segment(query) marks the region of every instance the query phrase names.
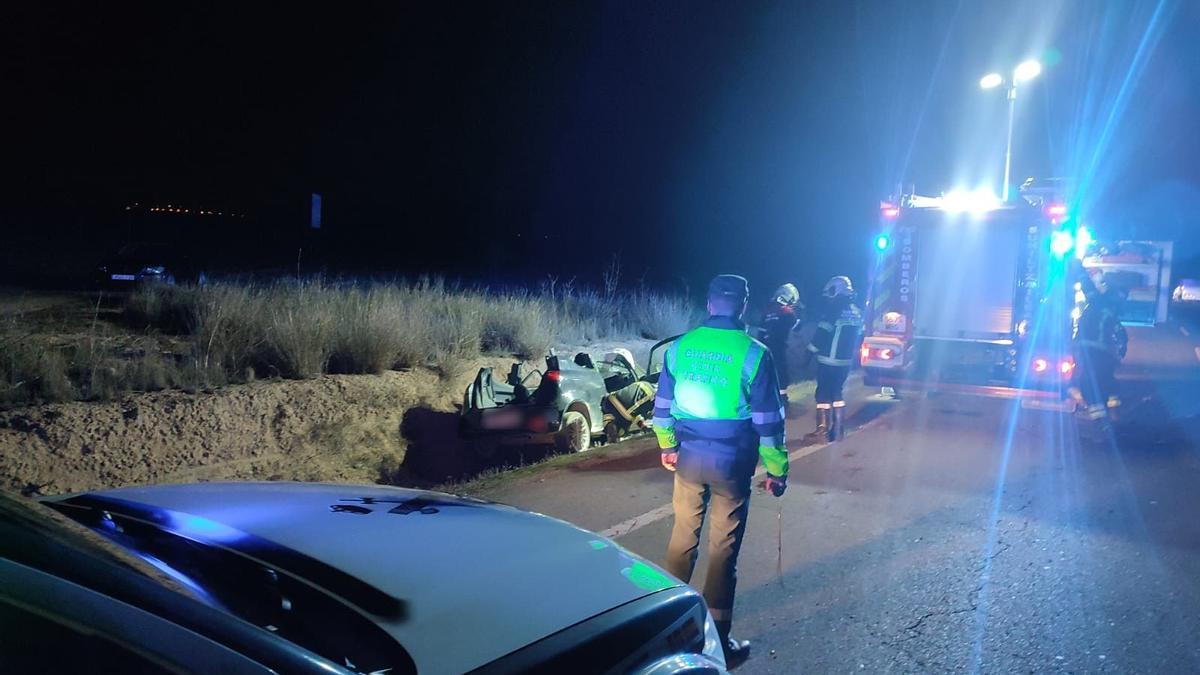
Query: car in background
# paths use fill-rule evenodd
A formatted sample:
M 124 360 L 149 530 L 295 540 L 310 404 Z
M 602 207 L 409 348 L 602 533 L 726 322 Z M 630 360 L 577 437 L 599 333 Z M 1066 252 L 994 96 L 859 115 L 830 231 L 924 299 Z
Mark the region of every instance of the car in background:
M 725 673 L 723 652 L 702 597 L 681 582 L 609 540 L 558 520 L 503 505 L 440 493 L 388 487 L 291 483 L 209 483 L 122 488 L 32 500 L 0 494 L 0 647 L 0 672 L 113 672 L 456 673 Z
M 1194 279 L 1182 279 L 1176 286 L 1172 294 L 1172 298 L 1174 302 L 1191 303 L 1200 302 L 1200 282 Z
M 97 280 L 101 287 L 116 289 L 129 288 L 142 284 L 160 284 L 173 285 L 177 282 L 202 283 L 206 276 L 197 269 L 192 260 L 177 247 L 165 243 L 133 242 L 122 246 L 102 262 L 97 271 Z

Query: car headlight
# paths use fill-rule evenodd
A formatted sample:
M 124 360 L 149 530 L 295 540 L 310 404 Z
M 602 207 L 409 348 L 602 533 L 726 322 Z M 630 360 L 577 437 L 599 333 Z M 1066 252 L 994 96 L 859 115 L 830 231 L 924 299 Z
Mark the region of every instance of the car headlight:
M 704 640 L 703 654 L 713 660 L 718 662 L 723 669 L 726 665 L 724 654 L 724 648 L 718 631 L 710 613 L 705 609 Z
M 149 266 L 151 267 L 146 267 L 141 270 L 141 275 L 147 275 L 156 276 L 164 274 L 165 270 L 164 266 Z

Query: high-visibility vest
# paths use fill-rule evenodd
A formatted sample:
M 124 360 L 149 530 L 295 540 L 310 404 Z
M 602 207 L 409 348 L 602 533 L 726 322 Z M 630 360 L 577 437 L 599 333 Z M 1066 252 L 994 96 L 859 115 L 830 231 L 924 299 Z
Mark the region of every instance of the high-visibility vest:
M 749 401 L 749 389 L 762 363 L 765 347 L 742 331 L 705 327 L 700 327 L 684 335 L 667 352 L 667 365 L 675 380 L 672 416 L 681 420 L 748 420 L 752 417 Z

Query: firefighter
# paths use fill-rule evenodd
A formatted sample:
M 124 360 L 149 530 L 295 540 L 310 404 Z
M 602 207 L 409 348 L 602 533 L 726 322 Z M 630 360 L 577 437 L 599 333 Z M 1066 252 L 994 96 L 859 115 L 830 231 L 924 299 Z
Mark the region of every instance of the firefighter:
M 785 283 L 775 291 L 773 299 L 764 312 L 760 334 L 760 338 L 770 350 L 776 369 L 780 396 L 786 406 L 788 402 L 787 397 L 787 387 L 791 383 L 788 358 L 788 341 L 791 334 L 800 323 L 803 308 L 797 288 L 792 283 Z
M 1121 403 L 1116 390 L 1115 370 L 1120 359 L 1121 344 L 1118 339 L 1122 332 L 1119 316 L 1120 295 L 1099 273 L 1095 278 L 1082 273 L 1079 283 L 1084 296 L 1084 303 L 1075 327 L 1073 344 L 1076 367 L 1070 394 L 1085 404 L 1087 418 L 1094 420 L 1105 420 L 1115 415 Z
M 854 290 L 850 279 L 845 276 L 835 276 L 828 281 L 822 292 L 822 303 L 819 309 L 817 329 L 808 348 L 816 357 L 818 364 L 817 386 L 815 394 L 817 413 L 816 428 L 812 435 L 832 441 L 840 440 L 844 435 L 843 420 L 845 404 L 843 390 L 854 357 L 858 349 L 862 331 L 862 319 L 860 311 L 854 304 Z
M 767 469 L 766 489 L 776 497 L 782 496 L 787 486 L 788 460 L 784 434 L 784 415 L 770 350 L 747 334 L 742 320 L 749 289 L 744 277 L 720 274 L 711 281 L 708 294 L 709 318 L 699 327 L 682 336 L 668 348 L 660 376 L 654 410 L 653 426 L 661 449 L 661 464 L 675 474 L 672 504 L 675 518 L 666 558 L 666 568 L 679 579 L 690 581 L 698 555 L 700 534 L 706 512 L 710 515 L 708 570 L 703 594 L 718 630 L 730 669 L 749 656 L 749 643 L 730 638 L 737 560 L 748 518 L 752 479 L 759 457 Z

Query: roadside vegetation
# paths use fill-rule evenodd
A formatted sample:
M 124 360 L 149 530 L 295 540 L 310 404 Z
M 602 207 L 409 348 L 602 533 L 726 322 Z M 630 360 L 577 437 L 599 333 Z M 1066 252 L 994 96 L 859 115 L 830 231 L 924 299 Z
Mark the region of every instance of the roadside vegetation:
M 72 400 L 109 400 L 129 392 L 179 388 L 191 390 L 266 378 L 306 379 L 329 373 L 370 374 L 395 369 L 429 368 L 451 379 L 483 354 L 536 358 L 553 345 L 586 345 L 597 340 L 614 341 L 632 338 L 661 338 L 681 332 L 695 322 L 697 309 L 684 297 L 641 289 L 617 290 L 614 277 L 606 277 L 604 291 L 550 283 L 540 288 L 495 290 L 431 280 L 413 282 L 365 283 L 317 280 L 144 287 L 104 315 L 98 303 L 91 321 L 73 331 L 57 332 L 16 311 L 0 320 L 0 407 Z

